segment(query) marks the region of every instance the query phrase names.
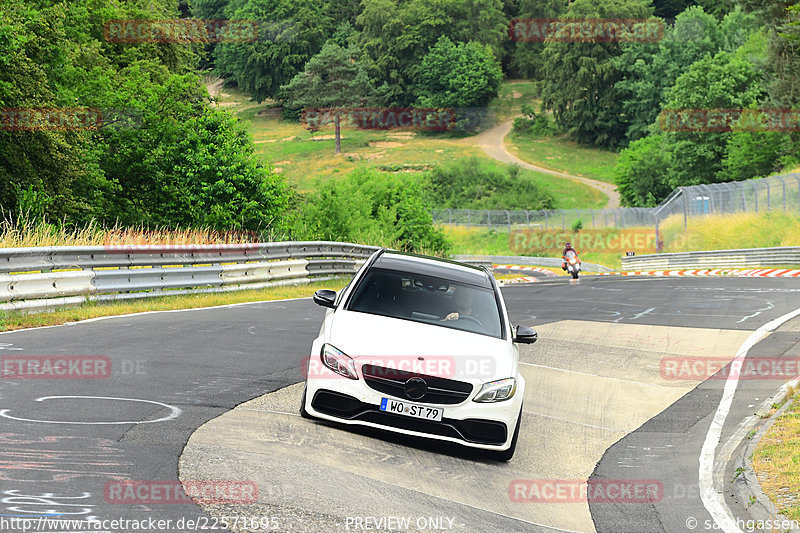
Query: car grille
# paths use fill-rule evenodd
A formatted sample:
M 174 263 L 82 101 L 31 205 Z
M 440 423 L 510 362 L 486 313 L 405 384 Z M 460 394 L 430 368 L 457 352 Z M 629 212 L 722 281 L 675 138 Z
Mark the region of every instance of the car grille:
M 459 420 L 444 418 L 440 422 L 418 419 L 380 411 L 377 406 L 364 403 L 353 397 L 337 392 L 325 390 L 318 390 L 312 401 L 313 408 L 322 413 L 348 420 L 374 423 L 384 426 L 455 438 L 466 442 L 479 444 L 500 445 L 506 441 L 508 435 L 506 425 L 496 421 L 480 419 L 471 419 Z
M 382 393 L 407 400 L 433 404 L 457 404 L 466 401 L 472 392 L 473 386 L 469 383 L 395 369 L 366 364 L 362 368 L 362 374 L 367 385 L 371 388 Z M 427 383 L 427 392 L 420 398 L 411 398 L 406 394 L 405 387 L 407 381 L 413 377 L 422 378 Z

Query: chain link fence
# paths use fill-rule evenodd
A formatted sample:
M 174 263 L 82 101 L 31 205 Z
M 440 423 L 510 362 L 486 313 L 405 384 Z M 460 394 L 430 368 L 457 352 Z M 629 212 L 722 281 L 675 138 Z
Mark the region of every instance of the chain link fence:
M 434 222 L 442 224 L 514 229 L 523 228 L 548 230 L 552 229 L 605 228 L 658 227 L 660 222 L 673 215 L 683 215 L 685 226 L 689 218 L 704 215 L 744 212 L 781 211 L 800 211 L 800 174 L 788 174 L 752 180 L 681 187 L 677 188 L 659 206 L 651 208 L 588 209 L 582 210 L 497 210 L 435 209 L 432 213 Z

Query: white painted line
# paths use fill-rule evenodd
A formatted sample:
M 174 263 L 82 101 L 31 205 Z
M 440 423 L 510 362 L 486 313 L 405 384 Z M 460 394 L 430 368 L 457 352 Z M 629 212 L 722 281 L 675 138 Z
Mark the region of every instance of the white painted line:
M 723 487 L 716 487 L 714 481 L 714 466 L 716 449 L 720 441 L 724 422 L 730 410 L 739 379 L 739 372 L 733 371 L 726 380 L 722 398 L 712 421 L 701 450 L 699 461 L 699 484 L 701 500 L 719 528 L 726 533 L 743 533 L 724 500 Z M 777 328 L 782 324 L 800 315 L 800 309 L 796 309 L 761 326 L 748 337 L 739 349 L 736 357 L 731 364 L 731 368 L 740 369 L 749 350 L 766 335 Z
M 155 401 L 141 399 L 98 396 L 48 396 L 38 398 L 34 401 L 39 402 L 52 399 L 96 399 L 135 402 L 140 402 L 154 404 L 171 410 L 167 416 L 154 420 L 122 421 L 89 422 L 71 421 L 58 421 L 20 418 L 8 415 L 9 409 L 4 409 L 0 410 L 0 416 L 9 419 L 18 421 L 43 423 L 62 424 L 95 425 L 132 424 L 136 424 L 153 423 L 167 421 L 177 417 L 182 413 L 181 409 L 167 404 Z
M 312 297 L 299 297 L 297 298 L 291 298 L 275 300 L 265 300 L 249 302 L 243 302 L 231 304 L 224 304 L 215 306 L 199 307 L 182 309 L 164 310 L 145 311 L 120 315 L 111 315 L 86 319 L 78 321 L 60 324 L 27 328 L 5 331 L 0 331 L 0 335 L 36 330 L 72 326 L 80 324 L 98 321 L 122 318 L 126 318 L 158 313 L 172 313 L 194 311 L 218 309 L 236 307 L 240 306 L 283 302 L 310 299 Z
M 605 379 L 609 379 L 619 381 L 648 386 L 661 386 L 656 383 L 650 383 L 610 376 L 606 376 L 602 375 L 556 367 L 524 362 L 520 361 L 519 364 L 524 365 L 531 366 L 564 372 L 577 374 Z
M 538 416 L 550 419 L 591 428 L 615 432 L 621 432 L 626 434 L 631 433 L 635 429 L 628 429 L 614 428 L 590 424 L 553 416 L 544 414 L 524 409 L 523 412 L 534 416 Z

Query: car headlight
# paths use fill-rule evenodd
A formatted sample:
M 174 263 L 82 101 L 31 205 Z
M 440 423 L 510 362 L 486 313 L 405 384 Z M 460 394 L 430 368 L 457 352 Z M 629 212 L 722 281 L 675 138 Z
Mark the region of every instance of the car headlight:
M 321 359 L 324 365 L 334 372 L 347 378 L 357 380 L 358 378 L 354 360 L 341 351 L 329 344 L 324 344 L 321 351 Z
M 516 388 L 516 378 L 508 378 L 483 384 L 482 388 L 475 397 L 473 401 L 482 403 L 497 402 L 510 399 L 515 394 Z

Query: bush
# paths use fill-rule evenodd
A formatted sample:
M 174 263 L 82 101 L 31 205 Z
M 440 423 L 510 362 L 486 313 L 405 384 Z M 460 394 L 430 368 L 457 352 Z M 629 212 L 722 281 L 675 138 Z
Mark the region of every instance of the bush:
M 426 174 L 428 191 L 433 203 L 438 207 L 448 208 L 491 209 L 549 209 L 553 207 L 553 197 L 547 192 L 542 190 L 530 179 L 519 174 L 519 167 L 511 165 L 501 166 L 483 162 L 473 157 L 437 167 Z
M 424 191 L 419 180 L 383 174 L 373 169 L 360 168 L 341 179 L 328 182 L 315 193 L 308 196 L 302 209 L 300 225 L 297 230 L 297 238 L 356 242 L 387 246 L 402 250 L 429 253 L 444 253 L 450 246 L 442 232 L 434 227 L 430 211 L 431 206 L 423 200 Z

